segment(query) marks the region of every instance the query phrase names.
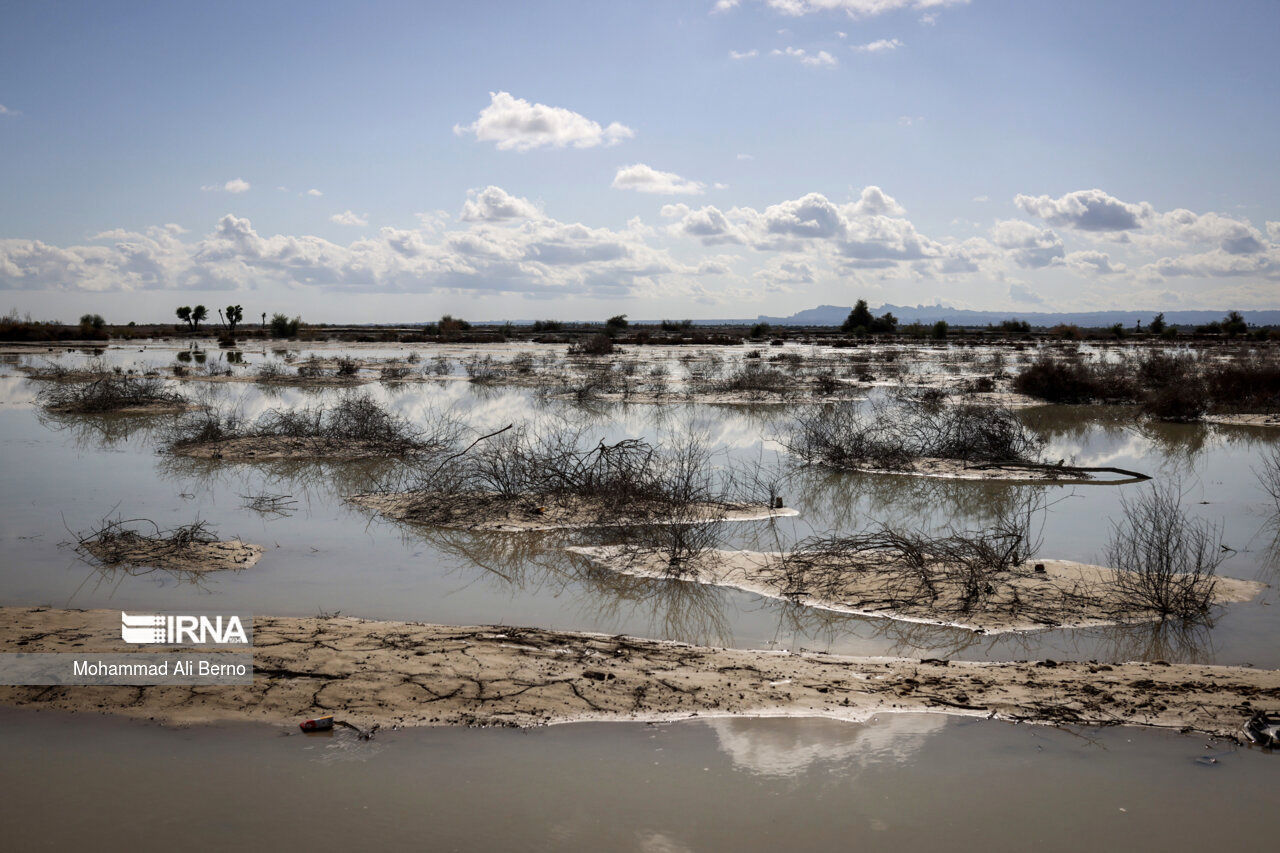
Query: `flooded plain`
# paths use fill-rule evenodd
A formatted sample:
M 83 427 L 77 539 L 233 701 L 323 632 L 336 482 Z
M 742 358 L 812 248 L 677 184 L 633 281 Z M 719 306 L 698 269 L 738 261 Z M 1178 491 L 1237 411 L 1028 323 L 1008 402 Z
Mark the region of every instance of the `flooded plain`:
M 135 814 L 137 826 L 200 832 L 208 847 L 221 840 L 414 843 L 446 849 L 801 849 L 828 843 L 900 849 L 969 849 L 1184 848 L 1194 841 L 1254 845 L 1274 830 L 1274 757 L 1190 738 L 1128 729 L 1076 732 L 927 716 L 883 716 L 866 726 L 814 720 L 719 720 L 664 725 L 582 724 L 528 732 L 469 730 L 385 732 L 371 743 L 291 736 L 269 726 L 173 730 L 108 720 L 6 712 L 0 720 L 7 762 L 3 809 L 22 846 L 63 846 Z M 1046 439 L 1045 457 L 1076 465 L 1121 467 L 1179 484 L 1191 514 L 1220 526 L 1228 552 L 1218 574 L 1269 584 L 1253 601 L 1217 608 L 1211 625 L 1186 628 L 1155 624 L 997 635 L 814 610 L 736 590 L 601 571 L 564 550 L 586 533 L 485 534 L 398 525 L 342 500 L 396 476 L 396 461 L 228 463 L 160 453 L 165 417 L 53 415 L 36 405 L 39 384 L 17 369 L 46 357 L 12 356 L 0 371 L 0 542 L 0 604 L 131 610 L 213 610 L 289 616 L 328 614 L 455 625 L 510 625 L 640 636 L 714 646 L 981 660 L 1157 660 L 1280 668 L 1280 528 L 1255 470 L 1262 453 L 1280 442 L 1280 428 L 1148 423 L 1121 407 L 1035 406 L 1017 415 Z M 725 471 L 765 470 L 798 516 L 724 525 L 722 547 L 772 549 L 809 537 L 898 521 L 920 529 L 979 529 L 1010 506 L 1035 505 L 1041 557 L 1099 563 L 1122 498 L 1148 486 L 1018 484 L 795 469 L 778 441 L 798 403 L 747 405 L 573 403 L 523 388 L 462 382 L 455 363 L 450 380 L 365 385 L 358 390 L 413 421 L 447 410 L 481 433 L 514 423 L 565 419 L 606 440 L 701 435 Z M 252 569 L 193 576 L 90 566 L 70 548 L 77 534 L 109 516 L 151 519 L 164 528 L 202 519 L 221 534 L 265 547 Z M 350 389 L 170 382 L 205 403 L 253 417 L 272 408 L 325 405 Z M 151 345 L 110 347 L 107 362 L 140 370 L 171 367 L 181 349 Z M 245 507 L 249 496 L 289 495 L 288 511 L 264 514 Z M 210 784 L 221 792 L 217 806 L 196 796 Z M 49 353 L 69 365 L 89 355 Z M 146 795 L 132 797 L 120 773 Z M 245 352 L 250 364 L 276 356 Z M 370 347 L 363 358 L 396 355 Z

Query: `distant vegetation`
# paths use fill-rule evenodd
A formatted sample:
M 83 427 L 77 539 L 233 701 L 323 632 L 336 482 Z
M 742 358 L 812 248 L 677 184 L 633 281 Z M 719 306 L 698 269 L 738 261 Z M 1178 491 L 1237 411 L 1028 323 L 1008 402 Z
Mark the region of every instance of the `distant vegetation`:
M 270 329 L 272 337 L 281 338 L 291 338 L 297 336 L 301 322 L 299 317 L 295 317 L 291 319 L 286 315 L 281 313 L 276 313 L 272 315 L 270 322 Z
M 897 328 L 899 320 L 892 314 L 887 312 L 880 317 L 874 317 L 869 310 L 866 300 L 859 299 L 842 325 L 841 330 L 847 334 L 861 335 L 866 334 L 882 334 L 894 332 Z
M 1112 358 L 1088 360 L 1078 352 L 1041 355 L 1013 379 L 1013 390 L 1052 403 L 1074 404 L 1093 403 L 1124 403 L 1141 405 L 1146 413 L 1165 421 L 1193 421 L 1210 411 L 1264 413 L 1280 411 L 1280 358 L 1274 353 L 1253 353 L 1226 361 L 1162 351 L 1122 351 Z

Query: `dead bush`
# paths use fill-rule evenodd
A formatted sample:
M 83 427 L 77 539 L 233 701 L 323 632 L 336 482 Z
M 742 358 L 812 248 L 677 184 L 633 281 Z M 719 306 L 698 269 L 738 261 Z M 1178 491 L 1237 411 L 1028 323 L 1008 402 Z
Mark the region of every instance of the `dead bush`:
M 103 414 L 129 409 L 166 408 L 186 407 L 190 401 L 181 394 L 167 390 L 163 381 L 156 377 L 137 377 L 125 375 L 107 374 L 90 382 L 78 383 L 63 382 L 51 385 L 40 392 L 38 399 L 41 405 L 53 411 L 89 414 Z
M 970 405 L 941 406 L 892 401 L 865 411 L 854 403 L 834 404 L 803 411 L 793 422 L 784 442 L 789 450 L 807 463 L 837 468 L 875 468 L 893 470 L 908 468 L 917 458 L 944 458 L 970 463 L 1034 463 L 1045 441 L 1029 429 L 1008 408 Z
M 608 334 L 596 333 L 569 346 L 568 351 L 569 355 L 589 355 L 596 356 L 612 354 L 616 349 L 612 338 Z
M 425 430 L 406 419 L 391 412 L 366 395 L 349 394 L 332 406 L 268 410 L 249 424 L 236 412 L 223 413 L 210 409 L 177 420 L 169 429 L 165 437 L 166 444 L 172 449 L 244 438 L 277 438 L 306 440 L 318 448 L 354 445 L 390 455 L 442 451 L 452 446 L 460 434 L 460 428 L 452 418 L 445 416 L 436 417 Z
M 863 588 L 873 589 L 875 597 L 861 600 L 865 609 L 889 609 L 897 611 L 924 608 L 935 614 L 962 614 L 991 609 L 996 601 L 998 608 L 1021 614 L 1022 600 L 1010 591 L 1009 582 L 1040 547 L 1032 531 L 1032 520 L 1039 505 L 1025 504 L 997 519 L 992 527 L 978 531 L 952 531 L 938 536 L 883 524 L 856 535 L 820 536 L 801 541 L 770 569 L 770 582 L 791 598 L 809 597 L 835 601 L 841 601 L 855 576 L 873 576 L 876 582 Z
M 1182 507 L 1180 490 L 1174 483 L 1162 486 L 1152 486 L 1136 499 L 1122 498 L 1122 519 L 1112 522 L 1112 533 L 1105 552 L 1108 564 L 1118 570 L 1117 585 L 1125 605 L 1130 609 L 1153 612 L 1164 618 L 1200 619 L 1206 616 L 1210 609 L 1216 584 L 1216 570 L 1224 558 L 1220 528 L 1189 517 Z

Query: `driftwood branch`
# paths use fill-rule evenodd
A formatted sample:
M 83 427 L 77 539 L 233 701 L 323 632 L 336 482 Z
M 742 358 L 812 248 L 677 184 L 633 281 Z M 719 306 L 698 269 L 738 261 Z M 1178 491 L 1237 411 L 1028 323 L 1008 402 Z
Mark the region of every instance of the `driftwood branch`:
M 1151 480 L 1150 476 L 1139 472 L 1110 466 L 1088 467 L 1025 462 L 1000 462 L 966 466 L 966 470 L 1005 470 L 1016 469 L 1055 471 L 1072 474 L 1107 473 L 1114 473 L 1129 477 L 1136 481 Z

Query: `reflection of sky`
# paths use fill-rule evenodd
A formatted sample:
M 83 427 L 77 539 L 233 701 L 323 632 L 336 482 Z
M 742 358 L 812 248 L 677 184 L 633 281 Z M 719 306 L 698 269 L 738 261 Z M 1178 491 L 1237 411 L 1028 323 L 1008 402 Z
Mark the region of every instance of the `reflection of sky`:
M 759 719 L 747 718 L 720 718 L 703 721 L 717 736 L 720 750 L 730 758 L 735 768 L 770 776 L 795 776 L 820 766 L 834 772 L 849 773 L 876 765 L 906 763 L 918 752 L 927 740 L 946 726 L 947 718 L 942 714 L 926 715 L 881 714 L 871 723 L 853 723 L 816 718 Z

